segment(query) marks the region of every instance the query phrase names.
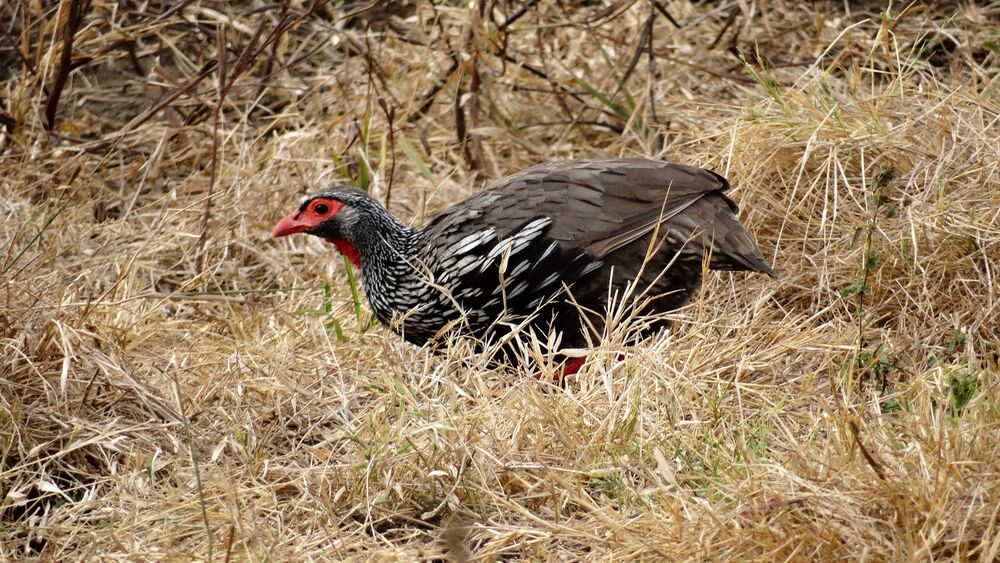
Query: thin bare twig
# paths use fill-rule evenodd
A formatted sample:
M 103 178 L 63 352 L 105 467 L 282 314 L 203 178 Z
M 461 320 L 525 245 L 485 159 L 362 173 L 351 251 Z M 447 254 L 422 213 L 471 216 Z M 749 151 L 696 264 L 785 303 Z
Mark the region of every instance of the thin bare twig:
M 466 103 L 468 111 L 468 115 L 473 131 L 479 127 L 479 101 L 481 81 L 479 70 L 480 56 L 476 32 L 482 22 L 485 11 L 485 0 L 479 0 L 478 7 L 478 16 L 470 23 L 465 43 L 465 50 L 469 57 L 469 95 Z M 465 116 L 461 98 L 461 80 L 459 80 L 456 92 L 455 108 L 456 126 L 460 143 L 468 165 L 471 170 L 480 171 L 483 165 L 483 158 L 481 140 L 477 133 L 470 133 L 465 123 Z
M 852 418 L 848 422 L 853 435 L 854 441 L 862 455 L 866 461 L 876 474 L 881 481 L 886 481 L 887 477 L 884 469 L 882 466 L 867 449 L 862 442 L 860 436 L 860 430 L 856 421 Z
M 425 115 L 429 110 L 433 104 L 436 96 L 448 83 L 460 64 L 457 57 L 453 56 L 450 65 L 443 74 L 441 78 L 437 79 L 433 85 L 424 93 L 420 95 L 421 102 L 416 109 L 406 116 L 405 121 L 410 122 L 416 121 Z
M 56 74 L 46 103 L 45 110 L 47 128 L 51 130 L 55 128 L 59 101 L 69 75 L 72 69 L 72 56 L 74 39 L 83 16 L 81 0 L 71 0 L 65 16 L 62 32 L 62 48 Z
M 387 121 L 389 141 L 390 167 L 385 199 L 385 207 L 389 209 L 396 166 L 395 139 L 395 124 L 396 106 L 387 104 L 385 97 L 378 97 L 378 103 L 385 115 Z
M 726 21 L 715 37 L 713 41 L 709 44 L 708 49 L 711 50 L 715 48 L 719 43 L 724 35 L 735 21 L 740 11 L 734 8 L 730 13 Z
M 226 91 L 228 52 L 226 48 L 226 25 L 220 25 L 216 36 L 218 45 L 217 50 L 219 95 L 213 113 L 212 144 L 208 191 L 202 218 L 195 265 L 195 271 L 198 276 L 202 271 L 204 252 L 207 241 L 212 202 L 217 178 L 219 154 L 219 131 L 222 109 L 225 99 Z M 258 37 L 263 25 L 263 21 L 258 29 Z M 250 48 L 251 42 L 244 51 L 245 54 Z
M 636 48 L 626 67 L 625 71 L 619 79 L 616 88 L 611 97 L 612 101 L 617 96 L 635 69 L 644 51 L 647 51 L 647 44 L 651 42 L 653 25 L 655 18 L 655 13 L 650 13 L 644 24 L 642 33 L 637 43 Z M 651 48 L 648 52 L 652 53 Z
M 538 4 L 539 0 L 528 0 L 520 6 L 509 16 L 501 23 L 497 27 L 498 31 L 506 31 L 508 27 L 509 27 L 530 11 L 534 6 Z
M 658 11 L 673 25 L 678 29 L 682 27 L 681 25 L 658 0 L 651 0 L 653 7 Z

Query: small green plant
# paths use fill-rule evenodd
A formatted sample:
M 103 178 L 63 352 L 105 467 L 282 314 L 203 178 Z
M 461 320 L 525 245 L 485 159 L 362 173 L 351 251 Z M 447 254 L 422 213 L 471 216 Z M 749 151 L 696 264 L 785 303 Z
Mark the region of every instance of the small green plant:
M 752 454 L 759 459 L 766 459 L 768 455 L 769 438 L 771 438 L 772 433 L 773 423 L 769 416 L 764 412 L 760 412 L 758 416 L 746 438 L 746 444 Z M 745 460 L 750 464 L 754 460 Z
M 879 218 L 885 209 L 887 216 L 894 216 L 895 210 L 885 192 L 885 188 L 896 176 L 892 168 L 882 164 L 873 180 L 874 186 L 869 197 L 870 213 L 866 223 L 856 229 L 851 242 L 851 249 L 856 248 L 863 242 L 864 247 L 860 272 L 852 284 L 841 290 L 841 296 L 845 298 L 857 296 L 856 312 L 857 318 L 857 337 L 854 358 L 843 367 L 847 377 L 860 383 L 871 382 L 878 386 L 880 395 L 884 396 L 892 392 L 889 376 L 894 366 L 883 345 L 878 344 L 873 347 L 866 347 L 865 337 L 868 315 L 865 309 L 865 297 L 871 290 L 872 274 L 883 261 L 882 254 L 875 246 L 875 238 Z M 886 413 L 901 410 L 901 405 L 894 399 L 885 399 L 880 402 L 881 412 Z
M 966 335 L 961 329 L 954 329 L 945 336 L 945 353 L 943 357 L 934 352 L 930 352 L 927 357 L 927 363 L 928 367 L 934 367 L 940 365 L 949 359 L 953 358 L 964 344 L 966 340 Z
M 767 74 L 762 65 L 760 71 L 747 61 L 745 55 L 740 51 L 738 57 L 741 65 L 744 71 L 783 109 L 787 110 L 787 106 L 782 96 L 782 89 L 781 85 Z M 759 56 L 757 62 L 761 62 Z
M 966 336 L 964 332 L 958 329 L 955 329 L 948 333 L 946 340 L 946 349 L 949 356 L 953 356 L 966 341 Z
M 624 504 L 628 499 L 628 489 L 619 472 L 615 471 L 592 471 L 588 480 L 588 488 L 596 493 L 606 496 L 616 504 Z
M 950 375 L 947 380 L 947 385 L 949 392 L 949 411 L 952 417 L 958 418 L 963 412 L 968 404 L 976 395 L 979 389 L 979 379 L 973 374 L 966 373 L 961 375 Z
M 870 290 L 870 280 L 873 272 L 882 261 L 882 255 L 874 245 L 879 218 L 883 209 L 889 209 L 888 216 L 894 216 L 895 210 L 884 190 L 896 175 L 893 169 L 885 165 L 881 165 L 874 181 L 874 187 L 869 199 L 872 209 L 866 224 L 856 229 L 851 243 L 851 248 L 856 248 L 860 242 L 864 239 L 864 249 L 861 272 L 854 283 L 841 291 L 842 297 L 857 296 L 858 333 L 856 358 L 860 361 L 863 351 L 865 322 L 866 318 L 865 309 L 865 296 Z
M 862 380 L 874 382 L 878 386 L 884 394 L 889 388 L 889 375 L 894 367 L 894 365 L 882 345 L 878 345 L 873 348 L 860 352 L 856 355 L 854 368 L 856 373 L 861 374 Z

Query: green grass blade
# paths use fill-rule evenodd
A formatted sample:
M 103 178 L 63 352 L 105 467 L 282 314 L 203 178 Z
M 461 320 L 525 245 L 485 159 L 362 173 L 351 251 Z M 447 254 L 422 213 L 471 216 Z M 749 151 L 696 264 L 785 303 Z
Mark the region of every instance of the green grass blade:
M 62 212 L 69 205 L 69 200 L 58 208 L 53 214 L 48 217 L 36 234 L 32 236 L 18 252 L 4 267 L 0 272 L 0 276 L 4 275 L 19 262 L 19 261 L 38 240 L 51 224 Z M 13 238 L 7 248 L 14 244 Z
M 421 157 L 418 151 L 409 142 L 404 136 L 400 135 L 398 139 L 399 144 L 404 153 L 414 164 L 423 177 L 432 183 L 436 184 L 436 180 L 428 167 Z
M 582 78 L 576 78 L 577 84 L 617 115 L 624 120 L 629 120 L 630 114 L 626 108 L 612 100 L 584 79 Z
M 331 317 L 324 326 L 328 329 L 333 329 L 338 340 L 338 341 L 343 342 L 347 341 L 342 325 L 337 318 Z
M 360 326 L 362 322 L 362 318 L 361 305 L 356 276 L 355 276 L 352 265 L 347 257 L 343 257 L 346 271 L 348 276 L 356 319 Z

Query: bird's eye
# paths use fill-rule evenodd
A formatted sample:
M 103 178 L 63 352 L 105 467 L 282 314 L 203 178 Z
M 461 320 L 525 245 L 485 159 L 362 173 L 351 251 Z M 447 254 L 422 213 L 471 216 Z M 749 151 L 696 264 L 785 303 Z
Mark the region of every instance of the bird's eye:
M 318 203 L 313 208 L 314 212 L 318 215 L 326 215 L 329 211 L 329 206 L 323 203 Z

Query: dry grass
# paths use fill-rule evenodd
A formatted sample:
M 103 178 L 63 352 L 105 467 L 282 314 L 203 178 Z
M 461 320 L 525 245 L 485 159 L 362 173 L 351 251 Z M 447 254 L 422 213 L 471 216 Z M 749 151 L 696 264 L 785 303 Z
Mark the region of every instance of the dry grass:
M 235 9 L 197 0 L 174 12 L 142 2 L 13 1 L 0 6 L 0 211 L 3 215 L 0 308 L 0 544 L 5 558 L 226 560 L 361 559 L 749 559 L 994 560 L 1000 557 L 1000 281 L 1000 90 L 997 4 L 893 5 L 885 16 L 858 3 L 740 2 L 599 2 L 569 10 L 552 1 L 484 3 L 417 4 L 386 16 L 385 5 L 333 2 L 308 13 L 294 1 Z M 316 239 L 268 240 L 269 228 L 306 193 L 331 182 L 366 183 L 400 215 L 416 224 L 495 177 L 546 159 L 605 154 L 650 156 L 708 166 L 730 177 L 746 223 L 783 279 L 715 273 L 668 337 L 638 345 L 623 364 L 607 343 L 565 389 L 537 382 L 519 371 L 468 367 L 464 342 L 451 342 L 442 355 L 411 347 L 357 313 L 341 259 Z M 652 66 L 643 31 L 652 13 Z M 74 5 L 82 12 L 70 35 Z

